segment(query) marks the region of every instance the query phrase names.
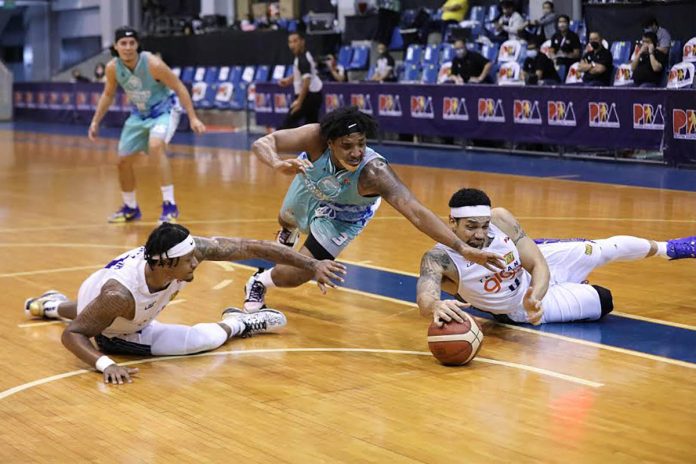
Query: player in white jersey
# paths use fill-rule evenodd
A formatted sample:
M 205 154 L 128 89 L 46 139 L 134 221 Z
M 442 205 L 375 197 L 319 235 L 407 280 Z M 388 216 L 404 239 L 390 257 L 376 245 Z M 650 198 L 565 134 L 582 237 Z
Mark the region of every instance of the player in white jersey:
M 138 370 L 119 366 L 105 354 L 124 354 L 150 356 L 191 354 L 216 349 L 235 336 L 246 336 L 275 330 L 286 325 L 285 315 L 275 310 L 264 310 L 250 315 L 235 308 L 225 308 L 221 322 L 202 323 L 191 326 L 159 323 L 155 318 L 186 284 L 194 279 L 193 273 L 202 260 L 227 261 L 254 258 L 266 259 L 312 272 L 321 290 L 335 286 L 331 279 L 341 281 L 346 267 L 329 260 L 321 261 L 300 254 L 287 247 L 271 242 L 234 238 L 215 237 L 211 238 L 192 237 L 187 229 L 179 225 L 164 223 L 151 233 L 145 246 L 124 253 L 90 276 L 80 287 L 77 301 L 70 301 L 62 294 L 52 291 L 26 301 L 24 309 L 28 316 L 72 320 L 63 333 L 62 341 L 66 348 L 82 360 L 102 372 L 106 383 L 131 382 L 130 376 Z M 95 349 L 90 340 L 93 336 L 99 349 Z
M 588 275 L 596 268 L 615 261 L 633 261 L 655 256 L 671 259 L 696 258 L 696 237 L 689 237 L 662 242 L 630 236 L 616 236 L 599 240 L 541 240 L 539 244 L 529 238 L 513 215 L 503 208 L 491 208 L 490 198 L 478 189 L 462 189 L 454 194 L 449 202 L 450 210 L 449 223 L 454 233 L 468 245 L 503 256 L 507 267 L 501 271 L 493 272 L 468 260 L 444 245 L 438 244 L 423 256 L 417 290 L 417 302 L 422 315 L 432 317 L 439 325 L 452 320 L 462 322 L 463 309 L 470 306 L 493 314 L 497 321 L 512 323 L 544 323 L 598 320 L 613 310 L 612 294 L 607 288 L 586 284 Z M 441 300 L 441 289 L 463 300 Z

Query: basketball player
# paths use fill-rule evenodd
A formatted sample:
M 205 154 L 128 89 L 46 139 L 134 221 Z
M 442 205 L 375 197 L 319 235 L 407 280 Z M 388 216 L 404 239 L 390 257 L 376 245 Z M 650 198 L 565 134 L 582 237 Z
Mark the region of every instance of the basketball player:
M 305 125 L 299 128 L 278 131 L 257 140 L 251 148 L 261 161 L 282 173 L 295 176 L 281 208 L 279 221 L 282 228 L 277 237 L 279 243 L 294 247 L 300 231 L 309 235 L 300 253 L 320 259 L 335 259 L 365 227 L 376 211 L 382 197 L 421 231 L 437 241 L 445 244 L 468 259 L 492 269 L 496 267 L 502 268 L 502 258 L 494 253 L 473 248 L 460 239 L 435 215 L 418 201 L 411 192 L 400 180 L 383 157 L 366 145 L 367 136 L 374 132 L 376 124 L 372 118 L 353 107 L 345 107 L 326 114 L 320 124 Z M 266 290 L 271 287 L 296 287 L 309 280 L 312 273 L 280 265 L 268 270 L 261 270 L 249 279 L 245 288 L 245 309 L 251 311 L 263 308 Z M 281 160 L 278 153 L 303 153 L 295 159 Z
M 108 219 L 112 223 L 123 223 L 140 219 L 141 213 L 136 199 L 134 167 L 135 155 L 141 152 L 149 153 L 156 157 L 159 163 L 163 201 L 160 222 L 175 222 L 180 214 L 174 198 L 174 189 L 170 164 L 166 154 L 166 148 L 178 125 L 180 109 L 174 107 L 174 92 L 186 111 L 193 131 L 198 134 L 205 132 L 206 128 L 196 115 L 188 90 L 163 61 L 150 53 L 140 51 L 138 33 L 132 28 L 125 26 L 116 30 L 113 49 L 117 56 L 106 65 L 105 86 L 88 131 L 89 140 L 95 141 L 100 123 L 113 101 L 118 84 L 124 89 L 133 107 L 131 114 L 124 124 L 119 143 L 119 179 L 124 205 Z
M 696 258 L 696 236 L 663 242 L 628 236 L 616 236 L 599 240 L 550 240 L 542 239 L 537 242 L 528 237 L 514 216 L 503 208 L 491 208 L 491 201 L 484 192 L 474 189 L 462 189 L 451 196 L 449 224 L 453 232 L 468 245 L 504 256 L 506 267 L 502 271 L 492 272 L 480 266 L 476 266 L 446 245 L 438 244 L 423 256 L 417 288 L 417 302 L 422 315 L 433 318 L 439 325 L 452 320 L 462 322 L 462 309 L 471 306 L 494 315 L 496 320 L 508 323 L 544 323 L 598 320 L 613 310 L 612 294 L 609 289 L 585 283 L 589 273 L 596 268 L 615 261 L 633 261 L 655 256 L 671 259 Z M 469 304 L 454 300 L 441 300 L 441 289 L 464 300 Z
M 270 242 L 233 238 L 216 237 L 210 238 L 192 237 L 187 229 L 180 225 L 164 223 L 151 233 L 145 246 L 124 253 L 90 276 L 80 287 L 77 301 L 71 301 L 55 290 L 25 301 L 25 313 L 29 316 L 48 318 L 66 318 L 72 320 L 63 333 L 62 341 L 66 348 L 83 361 L 102 372 L 106 383 L 132 382 L 130 376 L 138 370 L 117 365 L 106 353 L 149 356 L 184 355 L 216 349 L 234 336 L 242 337 L 277 330 L 286 324 L 286 317 L 280 311 L 264 310 L 250 315 L 232 307 L 224 310 L 219 323 L 203 323 L 190 326 L 160 323 L 154 319 L 186 284 L 193 280 L 195 270 L 203 260 L 226 261 L 253 258 L 266 259 L 304 270 L 313 275 L 322 291 L 335 286 L 331 279 L 341 281 L 346 268 L 331 261 L 320 261 L 301 255 L 286 247 Z M 95 349 L 90 340 L 93 336 L 99 349 Z

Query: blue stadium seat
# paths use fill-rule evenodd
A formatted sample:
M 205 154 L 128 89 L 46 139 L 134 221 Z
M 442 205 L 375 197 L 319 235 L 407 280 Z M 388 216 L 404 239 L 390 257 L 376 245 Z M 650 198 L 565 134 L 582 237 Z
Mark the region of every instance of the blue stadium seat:
M 485 17 L 485 21 L 487 22 L 491 22 L 495 20 L 495 19 L 499 17 L 498 8 L 497 4 L 493 4 L 489 5 L 487 11 L 486 9 Z
M 180 78 L 182 82 L 186 83 L 190 83 L 193 82 L 194 71 L 194 67 L 190 66 L 188 66 L 183 68 Z
M 174 75 L 179 78 L 181 77 L 181 71 L 182 71 L 180 67 L 172 67 L 171 69 Z
M 198 66 L 200 67 L 196 67 L 194 73 L 193 78 L 193 82 L 201 82 L 205 81 L 206 73 L 206 68 L 202 66 Z
M 271 82 L 276 83 L 280 80 L 285 77 L 286 66 L 284 65 L 276 65 L 273 69 L 273 71 L 271 77 Z
M 437 82 L 439 70 L 439 65 L 433 64 L 426 64 L 423 68 L 421 79 L 421 82 L 425 84 L 436 84 Z
M 451 62 L 454 57 L 454 49 L 452 45 L 452 44 L 447 43 L 443 43 L 441 46 L 440 57 L 440 63 Z
M 293 74 L 294 70 L 294 66 L 292 65 L 288 65 L 286 68 L 285 73 L 285 77 L 291 76 Z
M 482 45 L 480 43 L 472 42 L 467 42 L 465 45 L 468 51 L 475 51 L 479 53 L 481 53 L 481 49 Z
M 408 47 L 404 61 L 407 64 L 420 64 L 422 59 L 423 51 L 423 47 L 419 45 L 413 44 Z
M 499 47 L 499 45 L 495 44 L 491 45 L 483 45 L 480 52 L 484 57 L 490 61 L 491 61 L 495 62 L 497 58 Z
M 341 65 L 348 70 L 348 68 L 352 59 L 353 50 L 350 46 L 346 45 L 340 48 L 337 59 L 337 63 Z
M 483 6 L 472 6 L 470 9 L 469 15 L 469 19 L 473 21 L 477 21 L 481 23 L 483 23 L 483 22 L 485 18 L 485 10 Z
M 403 38 L 399 28 L 394 28 L 389 46 L 388 45 L 389 50 L 403 50 L 404 44 Z
M 628 41 L 619 41 L 612 43 L 610 50 L 613 58 L 613 63 L 615 66 L 618 65 L 623 64 L 629 61 L 632 50 L 632 43 Z
M 219 71 L 219 67 L 207 67 L 206 70 L 204 80 L 207 83 L 211 84 L 216 82 Z
M 270 66 L 266 65 L 260 65 L 257 69 L 254 78 L 254 82 L 268 82 L 270 73 Z
M 682 41 L 678 40 L 672 40 L 669 52 L 668 61 L 668 69 L 671 69 L 672 65 L 673 65 L 682 61 L 682 45 L 683 47 Z
M 254 81 L 255 74 L 256 74 L 255 70 L 256 68 L 255 67 L 250 65 L 251 66 L 245 66 L 243 69 L 241 76 L 240 83 L 244 83 L 249 84 Z
M 353 48 L 352 58 L 349 65 L 346 69 L 353 70 L 367 70 L 369 65 L 369 55 L 370 49 L 366 46 L 359 46 Z
M 424 65 L 427 64 L 435 64 L 439 63 L 439 45 L 435 44 L 432 44 L 427 46 L 424 52 L 423 59 L 422 61 Z
M 421 67 L 419 63 L 409 63 L 405 65 L 403 80 L 403 82 L 418 82 L 420 79 L 421 71 Z
M 587 33 L 586 26 L 584 20 L 571 20 L 569 25 L 569 29 L 577 34 L 582 42 L 586 37 Z

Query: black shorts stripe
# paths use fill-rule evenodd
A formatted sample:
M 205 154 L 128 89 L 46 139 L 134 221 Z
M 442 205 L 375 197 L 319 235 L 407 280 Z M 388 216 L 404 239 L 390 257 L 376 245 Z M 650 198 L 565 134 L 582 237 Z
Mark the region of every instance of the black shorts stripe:
M 116 337 L 112 338 L 107 337 L 100 334 L 95 337 L 95 341 L 102 352 L 109 354 L 119 354 L 143 356 L 151 356 L 151 347 L 148 345 L 141 344 L 124 340 Z

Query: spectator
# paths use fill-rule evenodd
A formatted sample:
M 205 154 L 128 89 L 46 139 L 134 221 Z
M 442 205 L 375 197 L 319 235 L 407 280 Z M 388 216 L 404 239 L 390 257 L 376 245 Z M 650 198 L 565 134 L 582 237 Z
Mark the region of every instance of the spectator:
M 441 8 L 442 12 L 441 18 L 443 23 L 443 31 L 450 24 L 458 24 L 463 21 L 468 9 L 468 0 L 446 0 Z
M 454 47 L 455 56 L 452 62 L 451 72 L 452 80 L 456 83 L 483 83 L 481 82 L 491 83 L 492 81 L 489 74 L 493 64 L 480 54 L 476 52 L 467 49 L 463 40 L 455 40 Z
M 399 24 L 401 7 L 400 0 L 377 0 L 378 12 L 378 26 L 375 36 L 375 40 L 380 43 L 390 44 L 394 30 Z
M 545 1 L 542 6 L 542 16 L 538 19 L 528 21 L 526 25 L 529 26 L 538 28 L 535 35 L 540 37 L 543 39 L 550 39 L 556 31 L 557 16 L 554 10 L 554 4 L 550 1 Z
M 656 46 L 659 41 L 657 33 L 650 31 L 643 34 L 641 47 L 637 55 L 631 63 L 634 85 L 641 87 L 655 87 L 659 86 L 664 70 L 667 65 L 668 56 Z
M 97 82 L 105 82 L 105 67 L 104 63 L 101 63 L 101 62 L 96 64 L 94 71 L 94 81 Z
M 519 34 L 523 29 L 525 25 L 525 22 L 521 15 L 516 11 L 513 1 L 509 0 L 503 0 L 501 3 L 502 14 L 498 20 L 495 27 L 496 34 L 493 40 L 497 42 L 503 42 L 507 40 L 519 40 Z
M 554 66 L 553 61 L 544 54 L 539 51 L 540 42 L 542 39 L 537 36 L 531 38 L 527 43 L 527 53 L 526 58 L 523 64 L 522 75 L 525 82 L 529 85 L 548 85 L 560 83 L 560 78 Z
M 91 82 L 90 79 L 85 76 L 82 75 L 80 70 L 78 68 L 74 68 L 72 71 L 72 82 L 75 83 L 86 83 Z
M 326 66 L 326 76 L 327 80 L 335 82 L 344 82 L 347 80 L 345 68 L 342 65 L 338 64 L 336 59 L 334 55 L 328 55 L 325 62 Z
M 371 79 L 372 81 L 387 82 L 395 82 L 397 79 L 394 71 L 395 67 L 395 61 L 388 51 L 385 43 L 379 43 L 377 46 L 377 52 L 378 56 L 376 63 L 375 71 Z
M 322 82 L 317 74 L 317 66 L 310 52 L 305 49 L 305 39 L 303 33 L 298 31 L 288 34 L 288 45 L 295 58 L 293 64 L 294 68 L 293 75 L 279 81 L 279 85 L 286 86 L 293 84 L 295 97 L 291 105 L 287 116 L 282 126 L 283 129 L 298 127 L 303 119 L 305 124 L 318 122 L 320 109 L 322 102 Z
M 570 18 L 566 15 L 559 15 L 557 23 L 557 32 L 551 37 L 550 58 L 554 60 L 556 65 L 569 67 L 580 59 L 580 54 L 581 46 L 579 38 L 575 33 L 569 30 Z
M 654 47 L 664 54 L 668 54 L 671 46 L 671 37 L 669 32 L 664 28 L 659 26 L 657 19 L 654 17 L 650 17 L 644 24 L 644 32 L 654 32 L 657 36 L 657 40 Z
M 601 36 L 599 32 L 594 31 L 589 34 L 589 41 L 585 51 L 586 51 L 577 69 L 583 73 L 583 84 L 589 86 L 611 86 L 611 82 L 613 67 L 613 58 L 611 53 L 603 45 Z

